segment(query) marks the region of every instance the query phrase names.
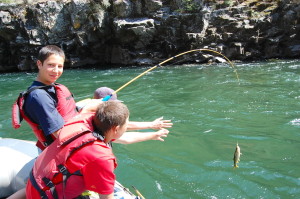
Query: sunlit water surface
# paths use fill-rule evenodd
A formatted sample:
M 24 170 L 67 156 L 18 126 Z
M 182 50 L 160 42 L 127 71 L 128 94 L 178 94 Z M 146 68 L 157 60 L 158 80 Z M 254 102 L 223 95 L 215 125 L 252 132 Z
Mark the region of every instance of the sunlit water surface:
M 130 108 L 132 121 L 151 121 L 161 116 L 172 120 L 174 125 L 164 142 L 156 141 L 151 141 L 129 145 L 122 145 L 114 144 L 114 149 L 119 165 L 116 171 L 118 181 L 132 190 L 132 185 L 139 189 L 146 198 L 210 198 L 214 199 L 233 198 L 300 198 L 300 64 L 298 60 L 236 64 L 240 80 L 238 81 L 231 67 L 225 64 L 211 65 L 194 65 L 168 66 L 156 69 L 126 87 L 118 93 L 118 97 Z M 66 85 L 74 94 L 77 101 L 90 97 L 97 87 L 106 86 L 116 89 L 148 68 L 127 68 L 123 69 L 97 70 L 93 69 L 80 70 L 74 69 L 66 70 L 58 82 Z M 19 92 L 27 88 L 35 77 L 37 73 L 9 73 L 0 75 L 1 90 L 0 95 L 0 136 L 32 140 L 36 139 L 25 122 L 19 130 L 13 130 L 11 126 L 11 106 Z M 241 148 L 242 154 L 238 169 L 233 169 L 233 155 L 237 141 Z

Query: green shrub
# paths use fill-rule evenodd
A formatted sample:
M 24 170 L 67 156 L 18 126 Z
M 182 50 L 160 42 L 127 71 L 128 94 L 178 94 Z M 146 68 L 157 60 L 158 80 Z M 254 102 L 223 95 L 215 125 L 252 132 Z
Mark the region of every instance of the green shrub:
M 15 1 L 13 0 L 0 0 L 0 3 L 13 3 Z
M 196 0 L 182 0 L 182 7 L 179 9 L 183 12 L 191 13 L 199 11 L 200 7 L 200 2 Z

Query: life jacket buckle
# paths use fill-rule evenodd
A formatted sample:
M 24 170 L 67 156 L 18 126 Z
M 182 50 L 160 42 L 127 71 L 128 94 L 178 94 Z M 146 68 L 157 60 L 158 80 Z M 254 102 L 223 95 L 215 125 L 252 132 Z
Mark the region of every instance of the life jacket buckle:
M 63 175 L 67 170 L 67 168 L 65 166 L 61 166 L 59 169 L 59 170 Z
M 49 182 L 45 185 L 50 188 L 54 187 L 54 183 L 53 182 L 49 180 Z
M 51 188 L 55 186 L 53 182 L 48 178 L 47 177 L 43 177 L 42 179 L 46 186 L 51 189 Z

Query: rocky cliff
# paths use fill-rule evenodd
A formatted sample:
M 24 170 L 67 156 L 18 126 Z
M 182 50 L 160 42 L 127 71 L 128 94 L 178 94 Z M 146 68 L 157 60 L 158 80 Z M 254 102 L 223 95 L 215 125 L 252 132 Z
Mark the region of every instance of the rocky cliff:
M 232 60 L 257 60 L 275 58 L 299 58 L 300 52 L 300 0 L 240 0 L 236 1 L 230 0 L 98 0 L 62 0 L 58 1 L 52 0 L 1 0 L 0 5 L 0 71 L 21 71 L 35 69 L 36 54 L 43 45 L 52 44 L 60 46 L 67 54 L 66 67 L 85 67 L 90 66 L 97 67 L 119 65 L 151 65 L 184 51 L 199 48 L 209 48 L 222 53 Z M 209 56 L 197 55 L 197 59 L 191 58 L 187 61 L 208 62 Z

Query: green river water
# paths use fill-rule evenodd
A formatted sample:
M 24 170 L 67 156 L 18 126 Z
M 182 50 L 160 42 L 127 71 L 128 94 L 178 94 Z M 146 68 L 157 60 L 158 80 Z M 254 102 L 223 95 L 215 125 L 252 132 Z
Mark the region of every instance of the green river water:
M 131 84 L 119 92 L 118 97 L 130 108 L 132 121 L 151 121 L 161 116 L 167 119 L 171 119 L 174 124 L 164 142 L 156 141 L 151 141 L 129 145 L 114 144 L 114 149 L 119 165 L 116 171 L 118 181 L 132 190 L 132 184 L 148 199 L 172 198 L 177 199 L 193 199 L 208 198 L 212 199 L 235 198 L 284 198 L 300 198 L 300 63 L 299 60 L 282 61 L 251 63 L 235 63 L 240 79 L 240 84 L 228 64 L 167 66 L 156 69 Z M 65 70 L 63 75 L 58 82 L 66 85 L 74 94 L 77 101 L 90 97 L 97 87 L 106 86 L 116 89 L 149 68 L 126 68 L 101 70 L 89 69 L 80 70 L 76 69 Z M 25 121 L 20 129 L 14 130 L 11 126 L 11 106 L 18 93 L 27 88 L 35 77 L 36 73 L 22 73 L 0 74 L 0 112 L 0 137 L 9 137 L 21 139 L 34 140 L 34 137 Z M 242 154 L 238 169 L 233 169 L 233 155 L 237 141 L 241 149 Z

